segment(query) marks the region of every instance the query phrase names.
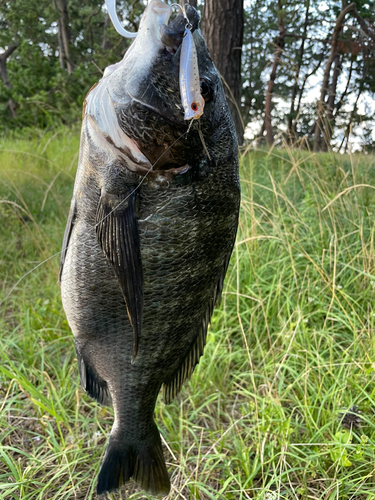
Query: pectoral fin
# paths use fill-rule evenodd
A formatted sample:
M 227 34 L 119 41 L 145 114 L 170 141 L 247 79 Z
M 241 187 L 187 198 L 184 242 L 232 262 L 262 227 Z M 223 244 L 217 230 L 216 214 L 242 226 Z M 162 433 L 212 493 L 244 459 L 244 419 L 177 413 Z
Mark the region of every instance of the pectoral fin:
M 134 346 L 132 362 L 134 362 L 137 353 L 142 324 L 143 296 L 143 276 L 138 225 L 135 210 L 135 191 L 130 187 L 127 192 L 117 195 L 102 192 L 96 216 L 96 234 L 101 247 L 107 259 L 111 265 L 119 281 L 126 306 L 129 320 L 133 328 L 134 336 Z

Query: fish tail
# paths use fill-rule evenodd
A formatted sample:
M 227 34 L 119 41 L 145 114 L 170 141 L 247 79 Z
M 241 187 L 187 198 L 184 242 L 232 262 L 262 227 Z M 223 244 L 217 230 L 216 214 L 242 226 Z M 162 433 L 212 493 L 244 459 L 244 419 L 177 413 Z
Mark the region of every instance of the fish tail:
M 141 441 L 131 440 L 127 441 L 123 434 L 112 432 L 109 441 L 105 456 L 100 469 L 98 478 L 97 491 L 97 495 L 117 490 L 131 478 L 142 487 L 145 491 L 155 495 L 161 494 L 166 495 L 170 492 L 170 482 L 162 449 L 160 435 L 156 424 L 152 421 L 152 426 L 145 440 Z

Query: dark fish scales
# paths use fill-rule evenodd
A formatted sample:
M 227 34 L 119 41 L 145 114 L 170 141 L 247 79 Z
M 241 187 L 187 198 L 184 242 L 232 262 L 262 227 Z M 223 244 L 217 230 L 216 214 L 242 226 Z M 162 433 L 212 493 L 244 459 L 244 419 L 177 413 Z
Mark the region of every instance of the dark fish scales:
M 192 373 L 203 352 L 208 326 L 215 304 L 219 298 L 236 235 L 240 197 L 238 173 L 237 141 L 220 80 L 199 30 L 197 12 L 192 7 L 187 10 L 197 51 L 202 93 L 206 101 L 202 117 L 191 125 L 185 121 L 179 91 L 179 66 L 180 48 L 186 23 L 181 15 L 167 25 L 170 8 L 159 0 L 151 0 L 143 16 L 138 35 L 121 62 L 107 69 L 103 78 L 89 93 L 85 101 L 79 162 L 71 207 L 63 243 L 60 274 L 63 304 L 74 337 L 82 386 L 89 395 L 104 405 L 113 405 L 115 418 L 106 453 L 99 473 L 97 490 L 99 494 L 115 490 L 132 477 L 144 490 L 154 494 L 168 494 L 170 486 L 158 430 L 153 417 L 156 400 L 162 385 L 165 403 L 169 404 Z M 205 142 L 203 146 L 198 127 Z

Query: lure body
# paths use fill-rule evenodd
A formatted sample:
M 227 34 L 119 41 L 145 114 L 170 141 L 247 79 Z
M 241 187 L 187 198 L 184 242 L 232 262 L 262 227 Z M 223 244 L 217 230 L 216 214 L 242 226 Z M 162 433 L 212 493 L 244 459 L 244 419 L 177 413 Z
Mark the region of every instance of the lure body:
M 182 42 L 180 60 L 180 73 L 179 78 L 181 98 L 184 111 L 184 119 L 189 120 L 193 118 L 198 119 L 202 116 L 205 102 L 200 90 L 200 83 L 197 54 L 195 43 L 190 29 L 187 28 L 184 33 L 184 37 Z

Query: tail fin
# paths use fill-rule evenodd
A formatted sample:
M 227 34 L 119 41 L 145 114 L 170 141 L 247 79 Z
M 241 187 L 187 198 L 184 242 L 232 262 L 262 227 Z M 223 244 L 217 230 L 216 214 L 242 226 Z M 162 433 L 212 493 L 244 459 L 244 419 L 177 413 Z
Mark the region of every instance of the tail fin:
M 111 492 L 118 489 L 131 478 L 142 487 L 145 491 L 155 495 L 160 494 L 167 495 L 170 490 L 170 482 L 166 467 L 162 449 L 160 436 L 156 425 L 153 421 L 153 426 L 146 440 L 142 441 L 137 441 L 133 439 L 128 442 L 124 436 L 119 436 L 116 432 L 111 434 L 104 459 L 101 466 L 98 478 L 97 493 L 99 495 L 107 492 Z

